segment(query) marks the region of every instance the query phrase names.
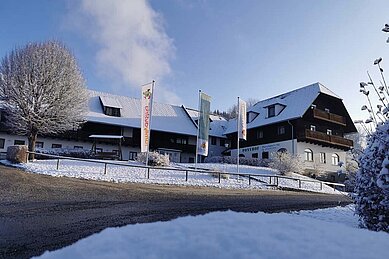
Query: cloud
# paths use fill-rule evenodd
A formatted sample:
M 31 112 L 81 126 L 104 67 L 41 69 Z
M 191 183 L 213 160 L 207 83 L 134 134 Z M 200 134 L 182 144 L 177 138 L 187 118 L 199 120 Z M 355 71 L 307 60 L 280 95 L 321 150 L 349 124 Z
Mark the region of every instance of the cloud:
M 144 84 L 156 79 L 158 87 L 164 78 L 171 73 L 171 67 L 169 63 L 174 56 L 175 48 L 172 40 L 166 33 L 164 29 L 164 22 L 161 15 L 152 9 L 152 8 L 146 0 L 117 0 L 113 1 L 97 0 L 82 0 L 79 11 L 77 9 L 77 14 L 81 19 L 82 25 L 77 26 L 93 40 L 97 45 L 96 61 L 99 72 L 124 85 L 128 85 L 133 88 L 137 88 Z M 164 96 L 173 96 L 176 101 L 178 97 L 173 93 L 165 88 L 161 88 Z

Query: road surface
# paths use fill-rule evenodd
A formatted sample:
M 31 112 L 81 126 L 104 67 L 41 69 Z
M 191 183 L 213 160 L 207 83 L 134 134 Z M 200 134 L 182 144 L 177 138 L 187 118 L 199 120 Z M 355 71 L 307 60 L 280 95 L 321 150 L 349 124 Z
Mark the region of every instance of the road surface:
M 166 221 L 182 216 L 203 214 L 208 212 L 230 210 L 242 212 L 274 212 L 321 208 L 347 204 L 352 201 L 344 196 L 301 192 L 261 190 L 231 190 L 214 188 L 137 184 L 123 184 L 59 177 L 54 177 L 28 173 L 12 168 L 0 165 L 0 258 L 26 258 L 39 255 L 45 251 L 58 249 L 106 228 L 130 224 L 160 221 Z

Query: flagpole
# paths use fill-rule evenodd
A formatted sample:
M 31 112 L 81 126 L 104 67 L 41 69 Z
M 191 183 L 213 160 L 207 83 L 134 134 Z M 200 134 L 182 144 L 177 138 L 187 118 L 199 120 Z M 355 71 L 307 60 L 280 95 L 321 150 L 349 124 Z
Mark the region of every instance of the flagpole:
M 199 126 L 200 122 L 200 116 L 201 110 L 200 112 L 201 106 L 201 90 L 199 90 L 199 96 L 198 109 L 197 126 L 196 143 L 196 150 L 195 165 L 195 169 L 197 169 L 198 155 L 198 144 L 199 134 L 200 124 Z
M 240 136 L 239 132 L 240 128 L 239 130 L 240 118 L 240 107 L 239 96 L 238 98 L 237 115 L 237 168 L 238 180 L 239 178 L 239 144 Z
M 149 135 L 147 151 L 146 156 L 146 166 L 148 166 L 149 154 L 149 150 L 151 138 L 151 130 L 152 114 L 153 100 L 154 92 L 155 80 L 153 80 L 152 83 L 152 93 L 150 103 L 150 111 L 149 128 Z

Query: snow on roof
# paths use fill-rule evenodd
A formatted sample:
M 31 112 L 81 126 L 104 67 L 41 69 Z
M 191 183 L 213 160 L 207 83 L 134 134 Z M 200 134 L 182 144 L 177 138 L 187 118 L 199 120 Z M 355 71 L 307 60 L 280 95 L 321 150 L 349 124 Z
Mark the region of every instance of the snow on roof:
M 251 122 L 247 124 L 248 129 L 253 128 L 279 122 L 297 118 L 302 117 L 307 110 L 317 97 L 321 93 L 332 96 L 336 98 L 341 99 L 341 98 L 323 85 L 319 83 L 315 83 L 280 95 L 279 95 L 259 102 L 252 106 L 248 111 L 259 113 L 259 115 Z M 267 118 L 267 107 L 276 104 L 280 104 L 286 107 L 278 115 L 273 117 Z M 224 134 L 232 133 L 237 131 L 237 126 L 236 119 L 234 119 L 229 121 L 228 127 Z
M 227 128 L 228 122 L 226 119 L 221 116 L 213 114 L 210 114 L 210 120 L 211 118 L 209 135 L 212 136 L 218 137 L 225 138 L 224 133 Z M 192 119 L 194 121 L 198 119 L 198 110 L 197 110 L 190 108 L 185 108 L 189 115 Z
M 87 114 L 87 120 L 93 122 L 114 125 L 128 127 L 140 128 L 141 107 L 141 103 L 140 99 L 100 92 L 89 90 L 89 110 Z M 179 106 L 154 102 L 152 114 L 151 126 L 152 130 L 156 130 L 165 132 L 169 132 L 196 136 L 197 130 L 191 119 L 186 112 L 183 107 Z M 105 100 L 116 100 L 118 106 L 121 106 L 121 117 L 109 116 L 104 114 L 101 103 L 101 96 Z
M 123 108 L 120 104 L 118 100 L 116 99 L 118 98 L 114 98 L 109 96 L 99 96 L 100 99 L 103 105 L 106 107 L 119 108 L 119 109 Z

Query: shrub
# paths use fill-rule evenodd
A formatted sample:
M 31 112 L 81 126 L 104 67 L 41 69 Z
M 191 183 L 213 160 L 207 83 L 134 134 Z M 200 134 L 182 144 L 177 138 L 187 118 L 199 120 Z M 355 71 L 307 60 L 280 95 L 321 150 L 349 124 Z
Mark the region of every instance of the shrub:
M 231 164 L 235 164 L 237 163 L 237 159 L 236 157 L 228 156 L 211 156 L 213 157 L 209 157 L 205 158 L 204 162 L 207 163 L 220 163 Z M 258 166 L 267 166 L 268 162 L 268 160 L 259 159 L 257 158 L 250 158 L 240 157 L 239 160 L 239 164 L 243 165 Z
M 293 172 L 297 173 L 301 173 L 302 172 L 304 167 L 303 163 L 298 155 L 293 155 L 287 152 L 277 152 L 271 157 L 274 157 L 270 160 L 269 167 L 275 169 L 279 171 L 281 175 L 285 175 L 289 174 Z
M 360 168 L 356 176 L 356 184 L 354 201 L 356 205 L 356 214 L 359 215 L 361 226 L 365 227 L 372 230 L 379 231 L 383 230 L 389 232 L 389 120 L 383 124 L 378 126 L 375 132 L 368 137 L 368 143 L 366 148 L 359 159 Z
M 149 152 L 149 158 L 148 165 L 155 166 L 167 166 L 170 164 L 169 155 L 166 154 L 166 155 L 158 153 L 159 152 Z M 146 158 L 147 154 L 148 153 L 145 152 L 138 154 L 136 161 L 146 164 Z
M 94 155 L 92 151 L 88 149 L 83 149 L 63 148 L 57 148 L 47 149 L 37 148 L 35 153 L 39 153 L 53 155 L 70 157 L 79 158 L 94 158 Z M 36 159 L 47 159 L 48 157 L 36 155 Z

